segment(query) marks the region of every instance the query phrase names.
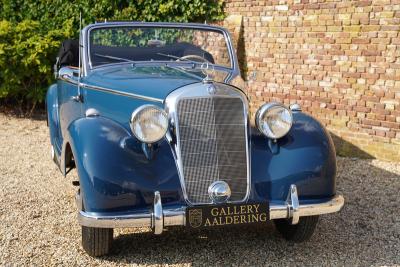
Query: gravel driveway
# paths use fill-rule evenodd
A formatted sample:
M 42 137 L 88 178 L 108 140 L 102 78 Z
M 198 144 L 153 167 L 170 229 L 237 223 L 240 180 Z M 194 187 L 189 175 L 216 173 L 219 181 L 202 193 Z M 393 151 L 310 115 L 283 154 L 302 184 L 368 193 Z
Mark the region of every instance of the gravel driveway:
M 204 232 L 188 232 L 181 228 L 171 229 L 160 236 L 155 236 L 147 229 L 115 231 L 115 244 L 111 256 L 95 259 L 87 256 L 81 248 L 80 239 L 80 227 L 77 222 L 74 195 L 75 189 L 70 182 L 76 177 L 76 172 L 64 179 L 50 158 L 50 148 L 47 128 L 45 121 L 35 121 L 8 117 L 0 115 L 0 265 L 80 265 L 84 266 L 107 265 L 177 265 L 181 266 L 216 265 L 242 266 L 269 265 L 360 265 L 365 266 L 400 265 L 400 164 L 387 163 L 376 160 L 363 160 L 344 158 L 338 160 L 339 172 L 337 190 L 346 197 L 345 207 L 340 213 L 323 216 L 311 241 L 303 244 L 292 244 L 281 239 L 271 223 L 265 227 L 247 227 L 238 231 L 234 229 L 212 230 Z

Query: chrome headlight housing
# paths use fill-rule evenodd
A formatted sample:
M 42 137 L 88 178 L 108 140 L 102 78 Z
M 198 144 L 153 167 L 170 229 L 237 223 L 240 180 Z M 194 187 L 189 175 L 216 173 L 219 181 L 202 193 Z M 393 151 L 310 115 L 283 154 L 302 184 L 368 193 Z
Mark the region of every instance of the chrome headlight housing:
M 284 136 L 288 133 L 291 128 L 293 121 L 292 114 L 290 110 L 281 104 L 277 103 L 267 103 L 260 107 L 256 114 L 256 125 L 261 132 L 266 136 L 272 139 L 276 139 L 280 138 Z
M 167 131 L 168 127 L 168 117 L 165 111 L 156 106 L 152 105 L 143 105 L 135 110 L 131 115 L 130 126 L 132 132 L 136 138 L 142 142 L 150 144 L 158 141 L 162 139 L 165 135 Z

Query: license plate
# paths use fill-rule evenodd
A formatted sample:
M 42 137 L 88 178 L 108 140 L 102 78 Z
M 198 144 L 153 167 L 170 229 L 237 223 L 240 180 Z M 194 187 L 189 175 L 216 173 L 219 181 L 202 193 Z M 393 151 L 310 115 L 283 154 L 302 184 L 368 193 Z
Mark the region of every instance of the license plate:
M 267 222 L 269 217 L 268 210 L 269 212 L 269 207 L 268 203 L 248 203 L 246 204 L 229 204 L 211 205 L 207 205 L 188 207 L 186 210 L 186 226 L 190 228 L 204 228 L 222 226 L 228 226 L 248 224 L 258 224 Z

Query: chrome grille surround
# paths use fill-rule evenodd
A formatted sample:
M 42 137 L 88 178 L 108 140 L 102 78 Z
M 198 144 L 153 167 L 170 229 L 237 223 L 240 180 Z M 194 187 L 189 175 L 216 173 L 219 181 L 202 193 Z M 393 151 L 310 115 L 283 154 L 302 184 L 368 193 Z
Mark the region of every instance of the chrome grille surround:
M 211 183 L 220 179 L 226 181 L 232 189 L 232 196 L 228 202 L 233 203 L 247 201 L 250 191 L 250 163 L 248 102 L 246 96 L 239 90 L 226 84 L 214 83 L 196 83 L 179 89 L 173 92 L 166 98 L 165 105 L 169 118 L 171 127 L 166 137 L 172 146 L 178 169 L 185 201 L 190 205 L 199 204 L 211 204 L 212 200 L 208 197 L 208 188 Z M 230 147 L 236 145 L 240 148 L 238 158 L 227 155 L 225 159 L 239 160 L 241 166 L 231 162 L 232 166 L 228 166 L 222 172 L 224 177 L 219 177 L 220 167 L 218 163 L 218 152 L 229 153 L 236 151 L 219 150 L 215 147 L 222 144 Z M 231 122 L 239 118 L 243 124 L 235 127 L 242 127 L 244 133 L 239 137 L 239 141 L 232 143 L 233 139 L 225 132 L 221 133 L 221 130 L 235 131 L 235 128 L 217 128 L 221 123 L 214 121 L 225 117 L 226 121 Z M 187 138 L 196 139 L 196 132 L 192 131 L 196 125 L 189 124 L 195 120 L 199 122 L 202 135 L 209 134 L 211 142 L 191 143 L 187 146 L 183 145 Z M 219 106 L 233 103 L 238 108 L 240 102 L 240 110 L 236 109 L 222 109 L 223 113 L 220 117 L 213 114 L 215 101 L 219 102 Z M 193 110 L 203 112 L 201 115 L 192 114 L 188 116 L 181 116 L 181 112 L 189 113 Z M 241 177 L 235 177 L 235 170 L 242 173 Z M 218 142 L 216 130 L 223 137 Z M 216 90 L 210 93 L 210 86 L 214 86 Z M 203 153 L 210 153 L 210 157 L 204 157 Z M 187 157 L 188 153 L 198 155 Z M 230 172 L 233 177 L 226 177 Z M 187 169 L 194 166 L 194 170 Z M 193 187 L 188 183 L 194 183 Z M 196 192 L 200 192 L 197 197 Z M 204 170 L 199 171 L 202 167 Z

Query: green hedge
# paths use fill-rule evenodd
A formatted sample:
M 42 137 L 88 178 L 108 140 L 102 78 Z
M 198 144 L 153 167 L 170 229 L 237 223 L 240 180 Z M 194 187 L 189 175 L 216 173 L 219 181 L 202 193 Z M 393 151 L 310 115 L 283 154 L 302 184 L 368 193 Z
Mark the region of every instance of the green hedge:
M 0 98 L 7 98 L 21 103 L 28 102 L 32 104 L 32 109 L 39 103 L 43 102 L 47 86 L 52 82 L 52 66 L 54 63 L 54 52 L 60 47 L 60 40 L 67 38 L 72 35 L 72 25 L 71 21 L 66 21 L 65 26 L 62 30 L 54 30 L 43 33 L 39 23 L 35 21 L 25 20 L 16 24 L 4 20 L 0 22 Z
M 224 16 L 222 0 L 139 0 L 135 1 L 109 0 L 84 0 L 76 1 L 54 0 L 0 0 L 0 98 L 20 103 L 29 103 L 33 109 L 37 103 L 42 103 L 48 86 L 53 80 L 52 66 L 57 52 L 62 40 L 72 37 L 76 38 L 79 33 L 79 13 L 81 11 L 84 25 L 105 19 L 112 20 L 157 21 L 198 22 L 221 20 Z

